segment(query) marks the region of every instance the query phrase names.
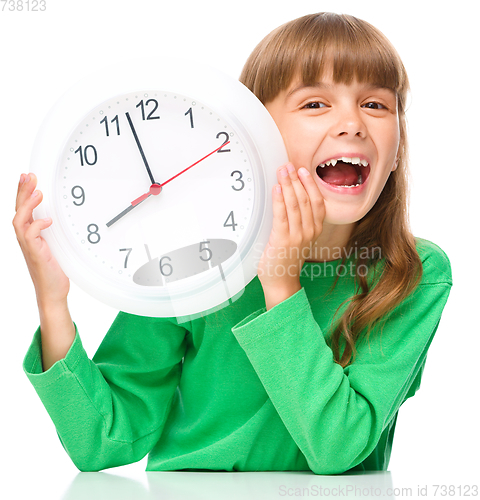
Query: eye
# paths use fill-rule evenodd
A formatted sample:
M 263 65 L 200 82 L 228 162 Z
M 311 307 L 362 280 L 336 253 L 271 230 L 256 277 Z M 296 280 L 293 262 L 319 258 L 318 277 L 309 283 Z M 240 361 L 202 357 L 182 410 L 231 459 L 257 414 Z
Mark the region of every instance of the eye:
M 362 107 L 370 109 L 374 109 L 378 110 L 383 109 L 388 109 L 384 105 L 380 103 L 375 101 L 372 101 L 362 105 Z
M 303 105 L 303 109 L 318 109 L 326 107 L 326 106 L 324 103 L 316 101 L 314 101 L 307 103 L 304 107 Z

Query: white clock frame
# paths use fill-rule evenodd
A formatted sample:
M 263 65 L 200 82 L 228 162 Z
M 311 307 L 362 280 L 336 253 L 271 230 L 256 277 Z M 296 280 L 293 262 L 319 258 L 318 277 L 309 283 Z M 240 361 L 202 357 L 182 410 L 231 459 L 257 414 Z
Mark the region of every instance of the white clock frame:
M 45 199 L 34 212 L 34 218 L 52 217 L 55 223 L 42 233 L 53 254 L 68 277 L 93 297 L 113 307 L 134 314 L 159 317 L 193 318 L 227 305 L 240 296 L 248 283 L 255 277 L 259 258 L 268 241 L 272 226 L 272 207 L 271 190 L 276 181 L 276 169 L 287 161 L 287 155 L 283 141 L 274 121 L 262 103 L 241 83 L 215 69 L 184 60 L 161 58 L 153 62 L 140 60 L 133 61 L 106 69 L 99 78 L 86 77 L 60 99 L 47 116 L 38 134 L 32 153 L 31 169 L 37 176 Z M 228 287 L 227 295 L 224 283 L 212 274 L 201 275 L 186 287 L 180 281 L 167 287 L 142 289 L 124 289 L 93 272 L 77 253 L 73 244 L 55 221 L 57 210 L 54 200 L 55 172 L 65 145 L 78 124 L 91 109 L 112 97 L 145 89 L 154 89 L 181 94 L 202 102 L 234 127 L 249 147 L 249 155 L 256 167 L 255 177 L 256 191 L 249 235 L 244 246 L 223 270 Z

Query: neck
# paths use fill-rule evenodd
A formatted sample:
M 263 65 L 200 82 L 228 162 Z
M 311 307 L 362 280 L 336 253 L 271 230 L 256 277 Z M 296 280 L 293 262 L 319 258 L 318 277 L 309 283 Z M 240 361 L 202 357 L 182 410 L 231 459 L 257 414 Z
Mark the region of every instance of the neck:
M 309 258 L 306 259 L 306 262 L 322 262 L 336 260 L 344 257 L 345 255 L 347 243 L 355 226 L 355 223 L 342 225 L 335 225 L 324 223 L 323 229 L 321 235 L 315 242 L 312 248 Z

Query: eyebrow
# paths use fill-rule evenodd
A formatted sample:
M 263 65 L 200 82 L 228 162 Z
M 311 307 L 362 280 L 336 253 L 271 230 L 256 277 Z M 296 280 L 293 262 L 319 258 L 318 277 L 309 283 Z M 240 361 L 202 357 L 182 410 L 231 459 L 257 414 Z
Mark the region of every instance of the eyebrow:
M 301 84 L 293 89 L 289 92 L 288 92 L 286 97 L 287 99 L 296 93 L 302 90 L 307 89 L 329 90 L 333 90 L 333 85 L 322 82 L 317 82 L 314 84 Z M 388 90 L 392 92 L 394 91 L 388 87 L 384 87 L 380 85 L 374 84 L 367 84 L 366 87 L 370 90 Z
M 323 83 L 324 82 L 318 82 L 312 85 L 302 84 L 301 84 L 290 91 L 288 92 L 286 97 L 288 98 L 294 94 L 302 90 L 311 88 L 312 89 L 330 90 L 332 87 L 331 85 Z

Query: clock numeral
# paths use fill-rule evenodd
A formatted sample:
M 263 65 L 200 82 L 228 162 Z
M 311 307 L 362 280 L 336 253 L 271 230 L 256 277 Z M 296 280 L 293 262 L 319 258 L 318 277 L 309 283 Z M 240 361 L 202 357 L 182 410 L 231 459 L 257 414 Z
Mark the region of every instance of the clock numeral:
M 85 201 L 85 194 L 84 189 L 80 186 L 74 186 L 71 191 L 72 197 L 76 200 L 82 200 L 78 202 L 73 200 L 73 204 L 77 206 L 82 206 Z M 80 190 L 80 194 L 78 194 L 78 190 Z
M 225 136 L 225 139 L 223 143 L 222 142 L 222 146 L 229 142 L 229 134 L 225 132 L 221 131 L 223 132 L 219 132 L 216 136 L 217 140 L 221 135 Z M 232 150 L 228 149 L 223 149 L 223 147 L 216 152 L 218 153 L 222 153 L 229 152 Z
M 119 249 L 120 252 L 124 251 L 127 252 L 126 255 L 124 263 L 124 268 L 127 268 L 128 259 L 131 252 L 132 252 L 132 248 L 122 248 L 124 249 Z
M 142 115 L 142 119 L 145 120 L 149 120 L 158 119 L 161 117 L 159 116 L 153 116 L 153 115 L 156 111 L 158 107 L 158 103 L 157 100 L 153 99 L 148 99 L 144 105 L 144 101 L 142 100 L 136 105 L 137 109 L 139 106 L 141 109 Z M 148 107 L 152 102 L 154 106 L 152 110 L 146 117 L 145 115 L 145 107 Z
M 159 268 L 162 275 L 167 277 L 171 275 L 173 272 L 173 267 L 168 263 L 163 264 L 164 259 L 168 259 L 168 261 L 171 261 L 171 257 L 165 256 L 160 259 L 159 264 Z M 167 272 L 165 272 L 166 267 L 167 268 Z
M 190 117 L 190 124 L 191 128 L 194 128 L 193 113 L 193 111 L 191 107 L 190 107 L 188 111 L 185 114 L 185 116 L 189 115 Z
M 232 227 L 232 230 L 235 231 L 235 227 L 239 224 L 234 222 L 234 216 L 233 211 L 231 211 L 228 216 L 223 226 L 226 227 Z M 230 220 L 228 219 L 231 219 L 231 223 L 226 223 Z
M 245 186 L 245 184 L 243 180 L 242 181 L 243 173 L 237 170 L 231 173 L 231 177 L 232 176 L 235 174 L 239 174 L 239 177 L 234 181 L 242 183 L 241 184 L 240 188 L 239 186 L 238 188 L 232 185 L 232 189 L 236 191 L 242 191 Z
M 98 234 L 99 229 L 98 225 L 92 223 L 87 226 L 88 235 L 87 237 L 88 241 L 92 244 L 97 244 L 100 240 L 101 238 L 99 232 Z
M 210 243 L 210 241 L 208 240 L 200 243 L 200 245 L 199 252 L 206 251 L 208 256 L 205 259 L 201 254 L 200 258 L 201 260 L 206 262 L 212 259 L 213 254 L 210 248 L 206 247 L 203 246 Z
M 115 123 L 116 125 L 116 129 L 117 135 L 120 135 L 119 122 L 118 115 L 117 115 L 109 122 L 111 123 Z M 106 136 L 109 136 L 109 129 L 107 116 L 106 116 L 98 123 L 104 123 L 105 125 Z
M 91 166 L 96 164 L 97 160 L 97 151 L 93 145 L 88 145 L 84 148 L 81 146 L 75 150 L 75 154 L 79 152 L 80 162 L 81 166 L 84 166 L 84 163 Z

